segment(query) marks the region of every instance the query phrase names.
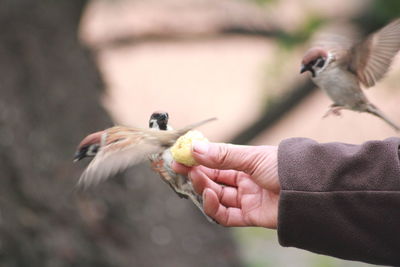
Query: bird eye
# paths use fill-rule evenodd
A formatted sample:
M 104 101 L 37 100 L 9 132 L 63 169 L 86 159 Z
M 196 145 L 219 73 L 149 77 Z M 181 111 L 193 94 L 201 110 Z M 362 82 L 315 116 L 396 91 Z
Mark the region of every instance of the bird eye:
M 316 63 L 316 66 L 320 68 L 322 68 L 324 66 L 325 62 L 325 60 L 321 57 L 319 58 L 318 59 Z

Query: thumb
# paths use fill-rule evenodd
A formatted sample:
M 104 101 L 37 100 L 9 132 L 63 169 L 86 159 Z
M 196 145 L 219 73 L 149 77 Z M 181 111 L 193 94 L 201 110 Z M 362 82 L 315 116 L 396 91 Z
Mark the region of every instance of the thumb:
M 264 188 L 278 191 L 280 188 L 277 169 L 277 146 L 251 146 L 237 145 L 222 143 L 211 143 L 199 141 L 194 141 L 192 149 L 192 155 L 198 163 L 209 168 L 222 170 L 225 169 L 230 169 L 238 171 L 242 171 L 250 175 L 252 180 Z
M 192 149 L 192 154 L 196 161 L 200 164 L 210 168 L 219 169 L 231 169 L 239 171 L 249 172 L 253 172 L 253 168 L 256 166 L 255 162 L 260 153 L 259 152 L 257 146 L 249 146 L 237 145 L 222 143 L 212 143 L 200 141 L 194 141 Z

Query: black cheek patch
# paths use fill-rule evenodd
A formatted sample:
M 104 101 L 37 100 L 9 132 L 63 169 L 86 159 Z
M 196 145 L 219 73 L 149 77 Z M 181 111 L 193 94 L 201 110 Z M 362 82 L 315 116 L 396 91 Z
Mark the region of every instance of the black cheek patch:
M 321 58 L 320 61 L 319 59 L 316 66 L 320 68 L 322 68 L 324 66 L 325 62 L 325 60 Z

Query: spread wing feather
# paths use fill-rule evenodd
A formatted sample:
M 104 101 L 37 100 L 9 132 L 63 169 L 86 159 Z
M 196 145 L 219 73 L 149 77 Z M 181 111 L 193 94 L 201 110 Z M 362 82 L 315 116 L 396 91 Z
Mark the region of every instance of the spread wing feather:
M 349 67 L 358 77 L 361 83 L 368 88 L 373 86 L 378 81 L 386 74 L 395 56 L 400 48 L 400 19 L 397 19 L 375 33 L 371 34 L 366 40 L 352 47 L 353 56 Z
M 206 120 L 195 123 L 185 127 L 179 130 L 161 131 L 150 129 L 132 128 L 117 126 L 107 129 L 105 133 L 101 136 L 102 141 L 99 150 L 96 155 L 85 170 L 78 181 L 78 185 L 85 187 L 98 183 L 119 172 L 124 170 L 129 167 L 149 159 L 151 155 L 161 153 L 168 147 L 174 144 L 178 137 L 184 134 L 194 128 L 214 120 L 217 118 L 211 118 Z
M 86 187 L 96 184 L 119 172 L 124 170 L 131 166 L 138 164 L 148 159 L 151 154 L 162 152 L 163 148 L 155 143 L 150 143 L 143 140 L 139 142 L 133 142 L 128 137 L 127 139 L 106 145 L 102 147 L 83 173 L 80 178 L 78 184 Z

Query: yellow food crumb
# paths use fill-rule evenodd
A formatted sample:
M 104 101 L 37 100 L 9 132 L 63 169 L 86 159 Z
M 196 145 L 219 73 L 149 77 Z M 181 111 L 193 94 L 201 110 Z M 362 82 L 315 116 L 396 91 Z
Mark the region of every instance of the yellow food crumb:
M 192 155 L 192 144 L 195 140 L 208 142 L 208 139 L 204 137 L 202 133 L 201 132 L 196 130 L 193 130 L 188 132 L 184 135 L 178 138 L 178 139 L 175 143 L 170 149 L 172 155 L 174 160 L 178 162 L 187 166 L 194 166 L 199 164 L 195 161 L 195 160 Z

